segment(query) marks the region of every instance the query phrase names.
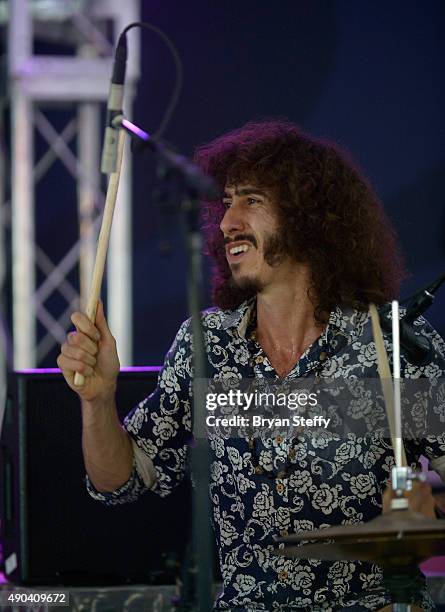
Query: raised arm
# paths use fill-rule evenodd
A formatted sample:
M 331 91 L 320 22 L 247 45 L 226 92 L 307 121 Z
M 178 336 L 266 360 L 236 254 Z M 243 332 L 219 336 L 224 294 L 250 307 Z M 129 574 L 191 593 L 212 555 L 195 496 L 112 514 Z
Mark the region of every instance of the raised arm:
M 116 342 L 109 329 L 104 314 L 102 302 L 98 305 L 95 325 L 83 313 L 75 312 L 71 318 L 77 330 L 68 334 L 67 340 L 62 346 L 57 362 L 68 384 L 80 397 L 82 406 L 82 446 L 86 470 L 92 483 L 97 490 L 103 492 L 115 491 L 129 479 L 133 464 L 133 451 L 129 435 L 120 425 L 115 402 L 116 381 L 119 370 L 119 361 L 116 348 Z M 74 372 L 80 373 L 86 378 L 82 387 L 74 386 Z

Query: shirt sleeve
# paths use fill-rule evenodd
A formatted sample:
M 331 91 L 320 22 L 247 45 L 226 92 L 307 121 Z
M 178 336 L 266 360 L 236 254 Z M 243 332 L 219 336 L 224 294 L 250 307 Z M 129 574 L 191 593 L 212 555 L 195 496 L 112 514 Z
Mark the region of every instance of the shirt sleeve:
M 182 480 L 186 471 L 187 447 L 192 437 L 191 403 L 192 399 L 192 357 L 190 327 L 190 319 L 182 324 L 171 347 L 166 356 L 164 364 L 159 374 L 158 383 L 155 391 L 141 402 L 125 417 L 123 426 L 132 439 L 134 460 L 133 469 L 128 481 L 117 490 L 109 493 L 102 493 L 97 491 L 87 477 L 87 489 L 91 496 L 109 505 L 114 505 L 133 501 L 146 491 L 150 490 L 165 498 Z

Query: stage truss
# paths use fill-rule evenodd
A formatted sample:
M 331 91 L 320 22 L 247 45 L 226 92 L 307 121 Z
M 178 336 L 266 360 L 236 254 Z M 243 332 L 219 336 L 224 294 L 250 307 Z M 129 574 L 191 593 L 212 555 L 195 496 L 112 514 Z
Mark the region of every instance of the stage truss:
M 3 202 L 0 220 L 10 225 L 12 249 L 12 311 L 13 369 L 27 369 L 41 366 L 49 352 L 64 341 L 70 322 L 70 313 L 86 300 L 94 261 L 96 241 L 104 200 L 99 167 L 103 131 L 101 112 L 107 99 L 115 40 L 127 23 L 139 20 L 139 0 L 98 0 L 85 2 L 78 0 L 16 0 L 3 5 L 1 18 L 8 23 L 8 57 L 9 101 L 11 112 L 11 200 Z M 107 313 L 110 326 L 117 340 L 121 365 L 132 365 L 132 325 L 131 170 L 127 146 L 108 258 L 107 291 Z M 54 262 L 49 245 L 37 244 L 35 228 L 38 215 L 47 213 L 47 208 L 37 201 L 36 186 L 57 159 L 63 163 L 76 186 L 79 224 L 77 241 L 68 245 L 62 258 Z M 139 41 L 136 29 L 131 36 L 125 95 L 125 111 L 131 117 L 131 105 L 139 68 Z M 75 50 L 74 55 L 35 55 L 33 49 L 36 32 L 52 41 L 72 39 Z M 51 113 L 60 108 L 67 108 L 67 103 L 74 106 L 73 115 L 62 129 L 56 130 L 51 121 Z M 36 133 L 45 140 L 47 148 L 37 161 L 34 154 Z M 51 312 L 50 299 L 56 292 L 64 302 L 64 309 Z M 80 293 L 72 280 L 73 271 L 78 269 Z M 76 138 L 77 156 L 73 153 L 70 144 Z M 44 333 L 37 334 L 37 324 Z

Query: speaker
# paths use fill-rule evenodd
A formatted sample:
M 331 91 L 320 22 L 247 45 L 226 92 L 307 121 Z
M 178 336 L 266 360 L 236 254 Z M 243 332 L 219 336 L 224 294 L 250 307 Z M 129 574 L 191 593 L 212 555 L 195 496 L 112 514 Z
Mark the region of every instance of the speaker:
M 81 418 L 79 400 L 66 384 L 59 371 L 35 371 L 31 373 L 15 373 L 10 377 L 1 443 L 1 523 L 6 573 L 12 582 L 30 585 L 78 585 L 140 583 L 156 584 L 173 582 L 190 536 L 191 500 L 190 482 L 185 482 L 164 500 L 149 492 L 133 503 L 107 507 L 89 497 L 85 487 L 85 474 L 81 450 Z M 158 368 L 139 368 L 138 371 L 123 371 L 119 374 L 117 401 L 120 418 L 124 417 L 130 409 L 150 393 L 155 388 Z

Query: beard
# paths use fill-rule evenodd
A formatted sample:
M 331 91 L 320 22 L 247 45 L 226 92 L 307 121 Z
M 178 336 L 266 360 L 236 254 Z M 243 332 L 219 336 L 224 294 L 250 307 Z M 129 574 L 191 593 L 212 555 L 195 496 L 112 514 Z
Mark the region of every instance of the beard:
M 269 266 L 274 267 L 280 264 L 287 258 L 288 254 L 285 246 L 284 233 L 285 232 L 279 231 L 274 234 L 271 234 L 266 237 L 264 245 L 264 257 L 266 262 Z
M 276 267 L 287 258 L 287 254 L 282 230 L 275 233 L 267 235 L 264 242 L 263 253 L 264 259 L 270 267 Z M 239 294 L 240 299 L 245 300 L 261 292 L 264 288 L 264 283 L 257 277 L 252 277 L 246 276 L 235 279 L 232 273 L 229 283 L 230 288 Z M 235 266 L 239 266 L 241 264 L 234 264 L 233 268 L 236 270 Z

